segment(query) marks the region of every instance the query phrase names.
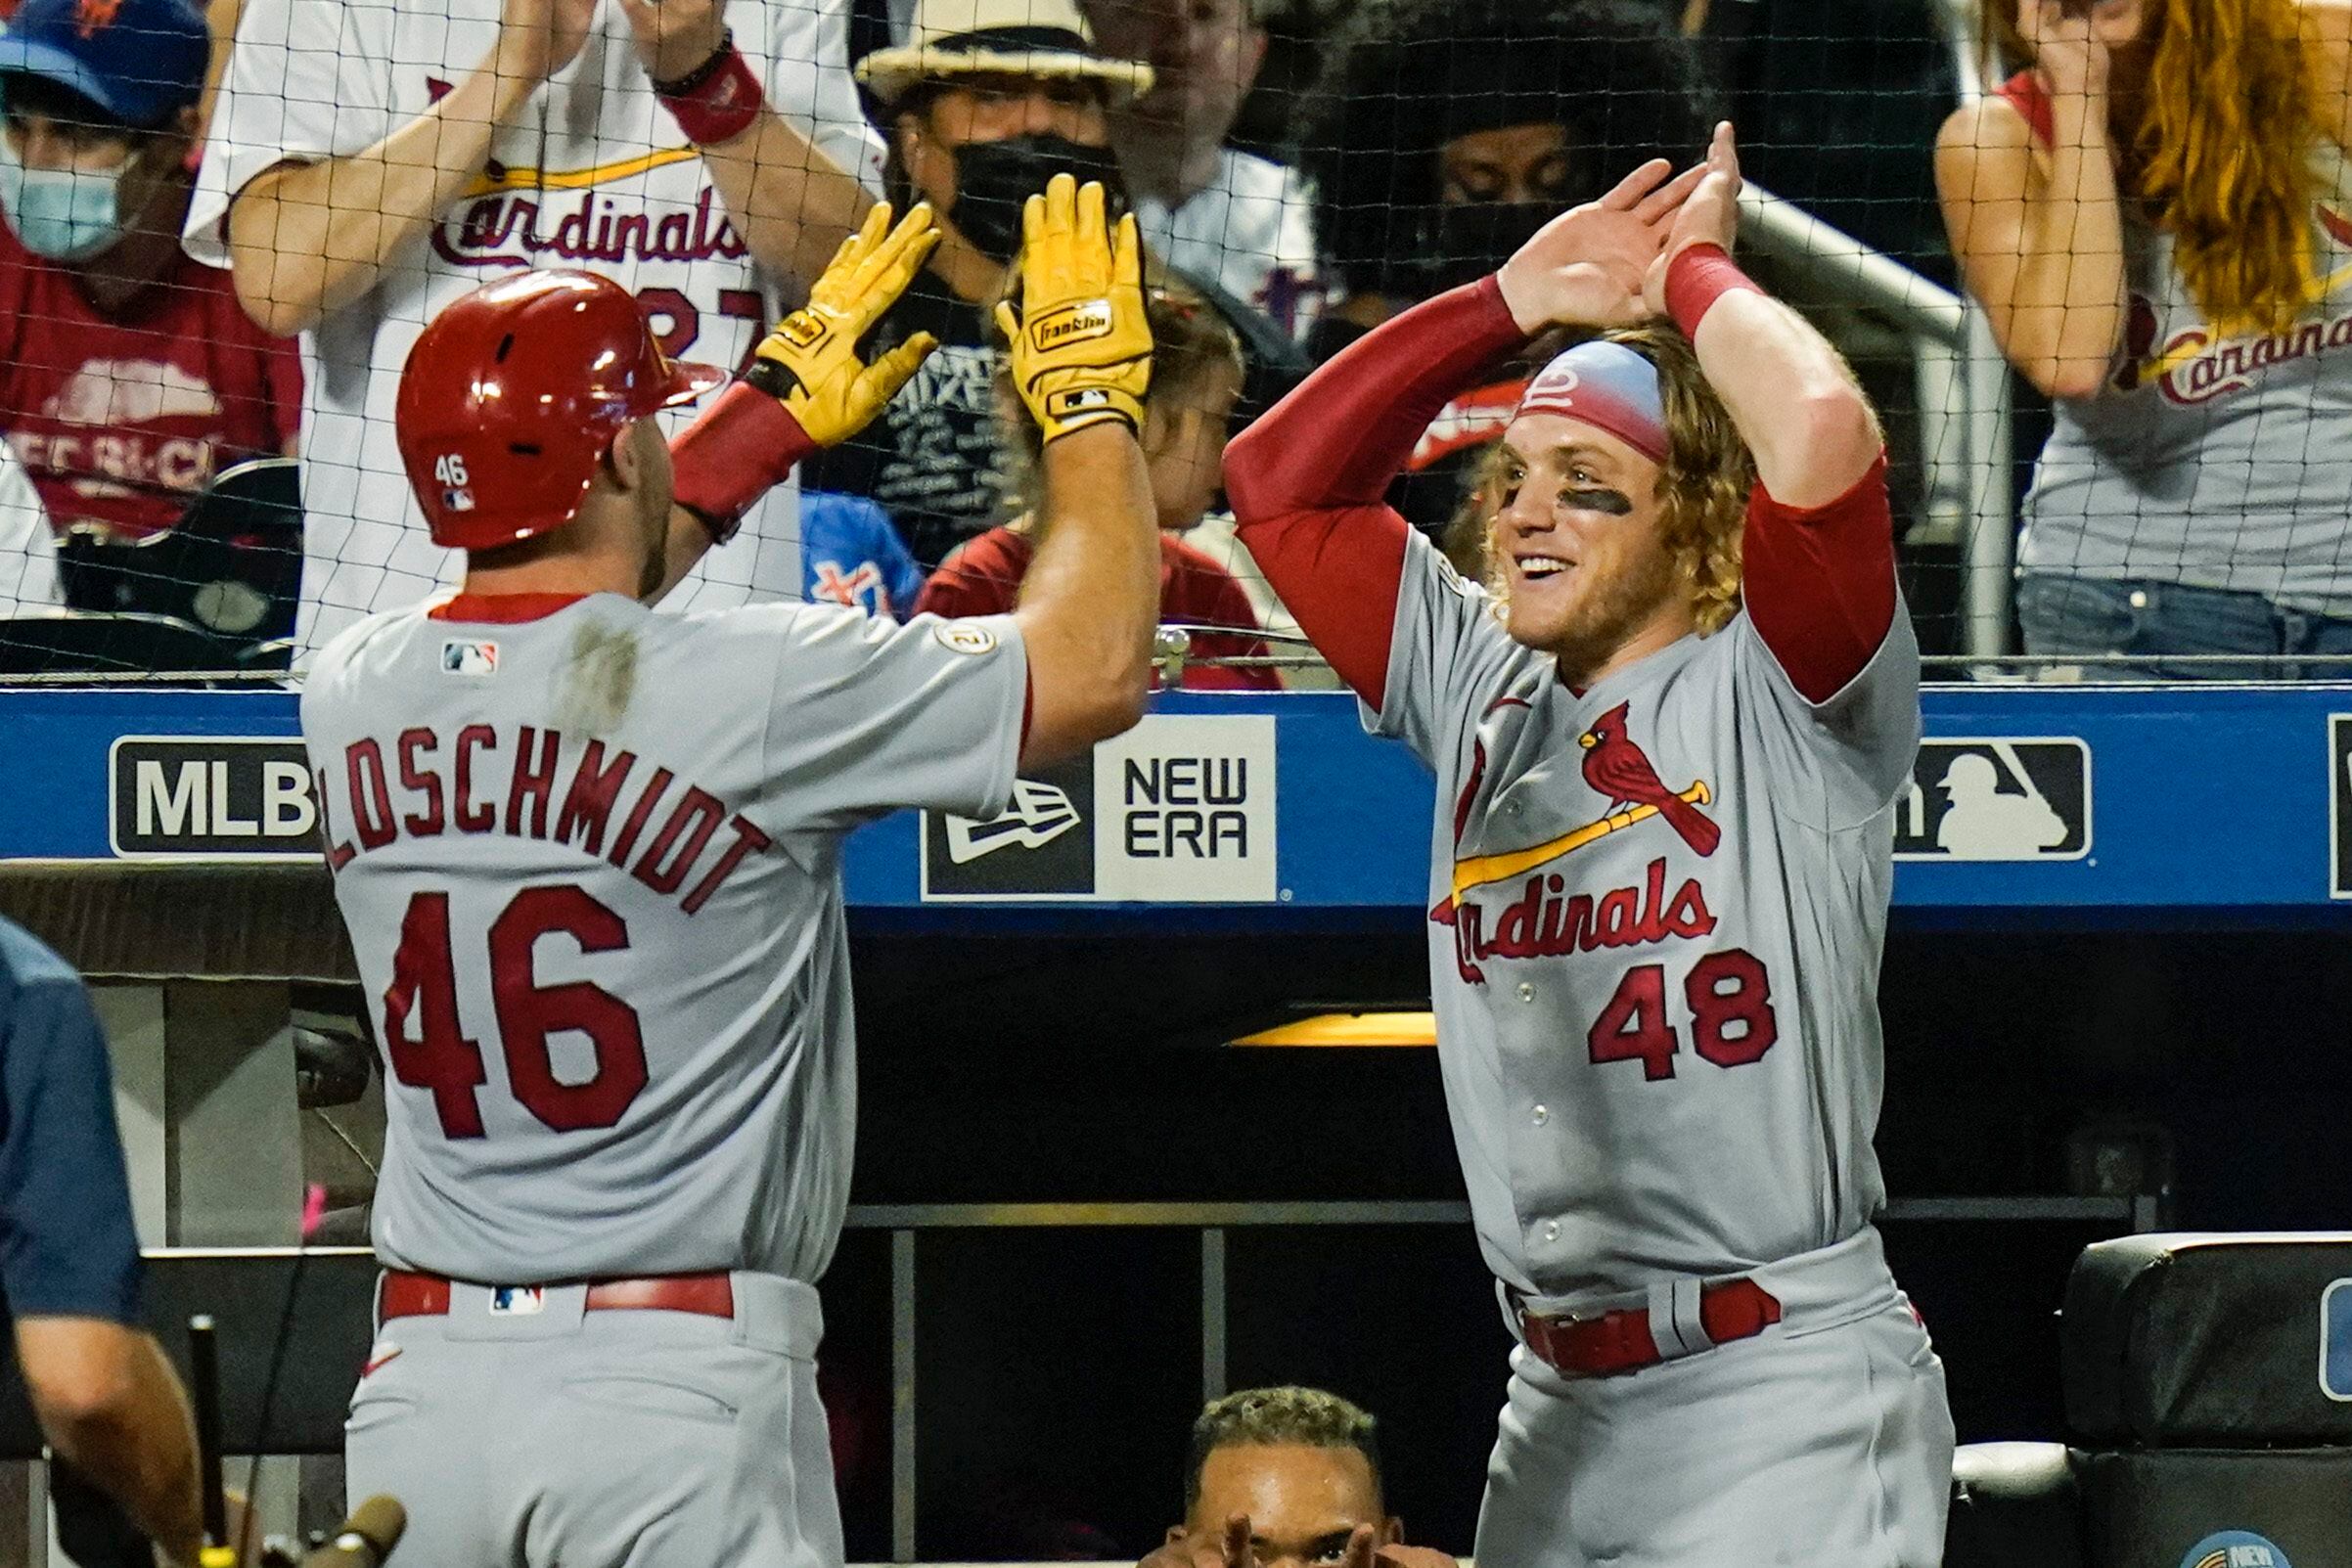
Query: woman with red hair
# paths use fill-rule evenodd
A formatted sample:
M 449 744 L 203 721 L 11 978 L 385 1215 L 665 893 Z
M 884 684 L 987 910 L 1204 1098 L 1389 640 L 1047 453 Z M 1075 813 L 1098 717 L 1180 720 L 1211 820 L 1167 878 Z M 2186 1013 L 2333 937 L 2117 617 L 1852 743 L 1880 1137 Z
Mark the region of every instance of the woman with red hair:
M 2027 498 L 2017 604 L 2028 650 L 2039 654 L 2130 654 L 2135 669 L 2171 675 L 2296 673 L 2304 661 L 2352 652 L 2352 8 L 2337 0 L 1987 0 L 1988 43 L 2021 71 L 1947 120 L 1936 151 L 1939 196 L 1956 255 L 2008 358 L 2055 406 L 2055 426 Z M 2181 655 L 2284 654 L 2285 664 L 2166 660 Z

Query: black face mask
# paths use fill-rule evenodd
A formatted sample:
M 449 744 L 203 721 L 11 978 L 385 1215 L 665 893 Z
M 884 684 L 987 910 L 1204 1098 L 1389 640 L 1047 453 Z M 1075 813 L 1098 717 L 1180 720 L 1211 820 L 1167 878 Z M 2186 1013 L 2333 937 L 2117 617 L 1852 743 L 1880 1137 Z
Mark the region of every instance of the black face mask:
M 1545 225 L 1573 203 L 1565 202 L 1534 202 L 1443 203 L 1424 210 L 1418 255 L 1391 263 L 1415 295 L 1425 296 L 1467 284 L 1496 271 Z
M 998 262 L 1010 262 L 1021 246 L 1023 214 L 1027 197 L 1042 194 L 1055 174 L 1067 172 L 1080 182 L 1097 181 L 1106 187 L 1108 213 L 1113 219 L 1128 209 L 1128 200 L 1113 154 L 1107 148 L 1088 147 L 1058 135 L 1038 134 L 989 142 L 968 143 L 953 150 L 958 194 L 949 216 L 956 228 L 983 253 Z

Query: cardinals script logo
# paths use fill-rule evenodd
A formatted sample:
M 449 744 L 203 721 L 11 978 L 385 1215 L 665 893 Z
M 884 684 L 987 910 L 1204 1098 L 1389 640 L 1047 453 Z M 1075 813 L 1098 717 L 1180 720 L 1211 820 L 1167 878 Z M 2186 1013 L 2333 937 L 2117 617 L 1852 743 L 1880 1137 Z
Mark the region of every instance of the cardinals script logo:
M 1658 819 L 1698 857 L 1712 857 L 1721 842 L 1721 829 L 1699 809 L 1711 803 L 1713 795 L 1703 779 L 1678 790 L 1667 785 L 1627 731 L 1628 704 L 1620 704 L 1601 715 L 1578 739 L 1584 782 L 1609 805 L 1601 817 L 1528 848 L 1457 858 L 1451 894 L 1430 912 L 1432 920 L 1455 928 L 1460 972 L 1468 983 L 1484 983 L 1483 959 L 1533 958 L 1706 935 L 1716 924 L 1696 879 L 1687 879 L 1668 897 L 1664 857 L 1650 862 L 1644 887 L 1569 893 L 1566 878 L 1546 869 L 1553 863 L 1606 836 Z M 1484 740 L 1476 742 L 1470 775 L 1456 805 L 1455 837 L 1460 844 L 1487 769 Z M 1496 913 L 1490 933 L 1487 909 L 1466 900 L 1478 887 L 1518 882 L 1519 897 Z M 1495 706 L 1525 706 L 1511 697 Z

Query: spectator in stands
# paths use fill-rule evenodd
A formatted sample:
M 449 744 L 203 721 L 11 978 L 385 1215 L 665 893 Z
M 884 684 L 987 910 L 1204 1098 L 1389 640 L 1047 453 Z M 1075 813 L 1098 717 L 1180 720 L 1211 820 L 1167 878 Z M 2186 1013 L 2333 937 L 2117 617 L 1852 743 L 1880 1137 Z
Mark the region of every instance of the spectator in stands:
M 1954 250 L 2010 361 L 2057 406 L 2026 503 L 2017 605 L 2028 650 L 2040 654 L 2123 654 L 2141 674 L 2246 676 L 2264 665 L 2169 663 L 2164 655 L 2352 654 L 2352 442 L 2341 410 L 2352 395 L 2352 306 L 2340 301 L 2352 242 L 2352 12 L 2284 0 L 2006 0 L 1985 10 L 1995 47 L 2022 71 L 1947 121 L 1937 149 L 1938 186 Z
M 830 603 L 863 610 L 868 614 L 902 620 L 912 614 L 926 578 L 885 512 L 866 497 L 812 490 L 803 492 L 800 513 L 805 598 L 812 603 Z
M 186 257 L 177 239 L 194 184 L 189 170 L 211 44 L 204 13 L 188 0 L 130 0 L 101 9 L 72 0 L 25 0 L 0 41 L 0 431 L 39 496 L 48 538 L 31 535 L 27 517 L 1 543 L 0 593 L 14 601 L 63 600 L 86 608 L 153 608 L 169 585 L 150 581 L 171 551 L 147 549 L 173 527 L 216 473 L 249 457 L 294 455 L 303 381 L 296 346 L 265 335 L 240 310 L 229 274 Z M 72 540 L 56 570 L 56 541 Z M 39 587 L 21 586 L 38 569 Z
M 1210 1402 L 1194 1423 L 1189 1458 L 1185 1522 L 1169 1529 L 1166 1543 L 1139 1568 L 1302 1568 L 1311 1564 L 1341 1564 L 1357 1568 L 1454 1568 L 1455 1559 L 1433 1549 L 1402 1545 L 1403 1523 L 1385 1510 L 1377 1421 L 1367 1411 L 1334 1394 L 1296 1386 L 1243 1391 Z
M 192 254 L 233 268 L 240 301 L 272 334 L 305 334 L 315 381 L 304 442 L 305 575 L 299 639 L 306 652 L 369 612 L 413 604 L 458 570 L 453 555 L 430 545 L 395 450 L 388 412 L 409 345 L 442 306 L 500 274 L 550 264 L 589 268 L 635 291 L 670 354 L 739 364 L 779 309 L 764 291 L 781 280 L 812 281 L 872 202 L 859 175 L 879 176 L 880 144 L 858 110 L 834 8 L 810 2 L 721 5 L 708 0 L 246 0 L 185 234 Z M 734 547 L 706 555 L 670 604 L 703 608 L 802 593 L 795 486 L 786 484 L 751 511 Z
M 1147 290 L 1147 309 L 1153 335 L 1153 375 L 1141 438 L 1161 530 L 1161 620 L 1172 625 L 1233 628 L 1238 635 L 1193 633 L 1191 658 L 1263 657 L 1267 652 L 1247 593 L 1232 574 L 1180 537 L 1199 524 L 1220 491 L 1225 439 L 1244 371 L 1235 335 L 1198 293 L 1165 274 Z M 915 609 L 949 616 L 975 616 L 1011 611 L 1035 551 L 1043 438 L 1025 405 L 1000 372 L 996 392 L 1000 418 L 1011 429 L 1006 448 L 1017 455 L 1025 510 L 1013 521 L 974 538 L 955 552 L 925 586 Z M 1221 666 L 1187 664 L 1182 683 L 1186 689 L 1281 689 L 1279 674 L 1269 666 Z
M 140 1264 L 122 1149 L 116 1129 L 106 1042 L 83 983 L 68 963 L 15 924 L 0 918 L 0 1292 L 13 1326 L 17 1359 L 44 1436 L 56 1454 L 113 1499 L 173 1564 L 194 1565 L 202 1543 L 196 1443 L 187 1399 L 156 1341 L 139 1325 Z
M 1228 138 L 1266 54 L 1268 37 L 1253 13 L 1253 0 L 1086 0 L 1086 11 L 1106 50 L 1149 62 L 1155 75 L 1153 87 L 1111 114 L 1110 133 L 1147 241 L 1172 265 L 1219 285 L 1296 334 L 1320 305 L 1319 272 L 1310 200 L 1303 181 L 1291 167 L 1228 145 Z
M 1707 142 L 1717 110 L 1696 51 L 1652 0 L 1368 0 L 1332 42 L 1325 71 L 1302 117 L 1301 157 L 1318 190 L 1317 224 L 1337 289 L 1308 336 L 1309 355 L 1320 362 L 1408 305 L 1496 270 L 1545 221 L 1606 190 L 1623 170 L 1656 157 L 1687 164 Z M 1479 453 L 1499 434 L 1541 356 L 1508 367 L 1495 384 L 1466 392 L 1433 420 L 1394 497 L 1402 514 L 1434 538 L 1456 516 Z
M 997 426 L 989 311 L 1020 242 L 1023 203 L 1059 171 L 1104 183 L 1116 212 L 1128 205 L 1108 140 L 1107 112 L 1152 82 L 1150 67 L 1102 54 L 1073 0 L 924 0 L 915 8 L 908 44 L 867 55 L 854 70 L 887 114 L 886 195 L 900 208 L 923 199 L 971 246 L 938 253 L 873 335 L 878 351 L 927 330 L 941 344 L 879 420 L 857 436 L 802 465 L 806 487 L 868 497 L 887 511 L 924 571 L 1007 515 L 1012 474 Z

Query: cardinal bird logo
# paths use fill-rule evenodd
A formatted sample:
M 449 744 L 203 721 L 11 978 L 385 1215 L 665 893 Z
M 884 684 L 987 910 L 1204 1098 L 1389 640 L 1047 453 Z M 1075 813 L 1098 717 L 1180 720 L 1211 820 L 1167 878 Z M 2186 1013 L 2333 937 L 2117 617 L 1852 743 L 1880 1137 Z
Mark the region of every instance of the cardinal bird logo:
M 1547 840 L 1521 848 L 1464 855 L 1459 850 L 1469 829 L 1478 820 L 1474 803 L 1489 767 L 1485 740 L 1476 740 L 1470 775 L 1457 802 L 1454 825 L 1457 853 L 1450 891 L 1430 910 L 1430 918 L 1441 924 L 1454 925 L 1461 901 L 1475 888 L 1514 881 L 1607 836 L 1631 829 L 1651 818 L 1663 817 L 1698 855 L 1710 856 L 1721 841 L 1720 829 L 1697 809 L 1715 799 L 1703 778 L 1679 792 L 1665 788 L 1644 752 L 1625 734 L 1627 706 L 1622 704 L 1605 714 L 1577 739 L 1584 750 L 1582 769 L 1587 784 L 1612 802 L 1606 814 Z M 1522 699 L 1506 699 L 1495 706 L 1528 706 Z
M 1629 705 L 1622 703 L 1600 716 L 1578 739 L 1585 752 L 1582 762 L 1583 779 L 1595 791 L 1612 802 L 1611 815 L 1621 808 L 1651 806 L 1699 857 L 1711 856 L 1721 842 L 1721 829 L 1689 799 L 1666 786 L 1644 752 L 1625 733 Z

